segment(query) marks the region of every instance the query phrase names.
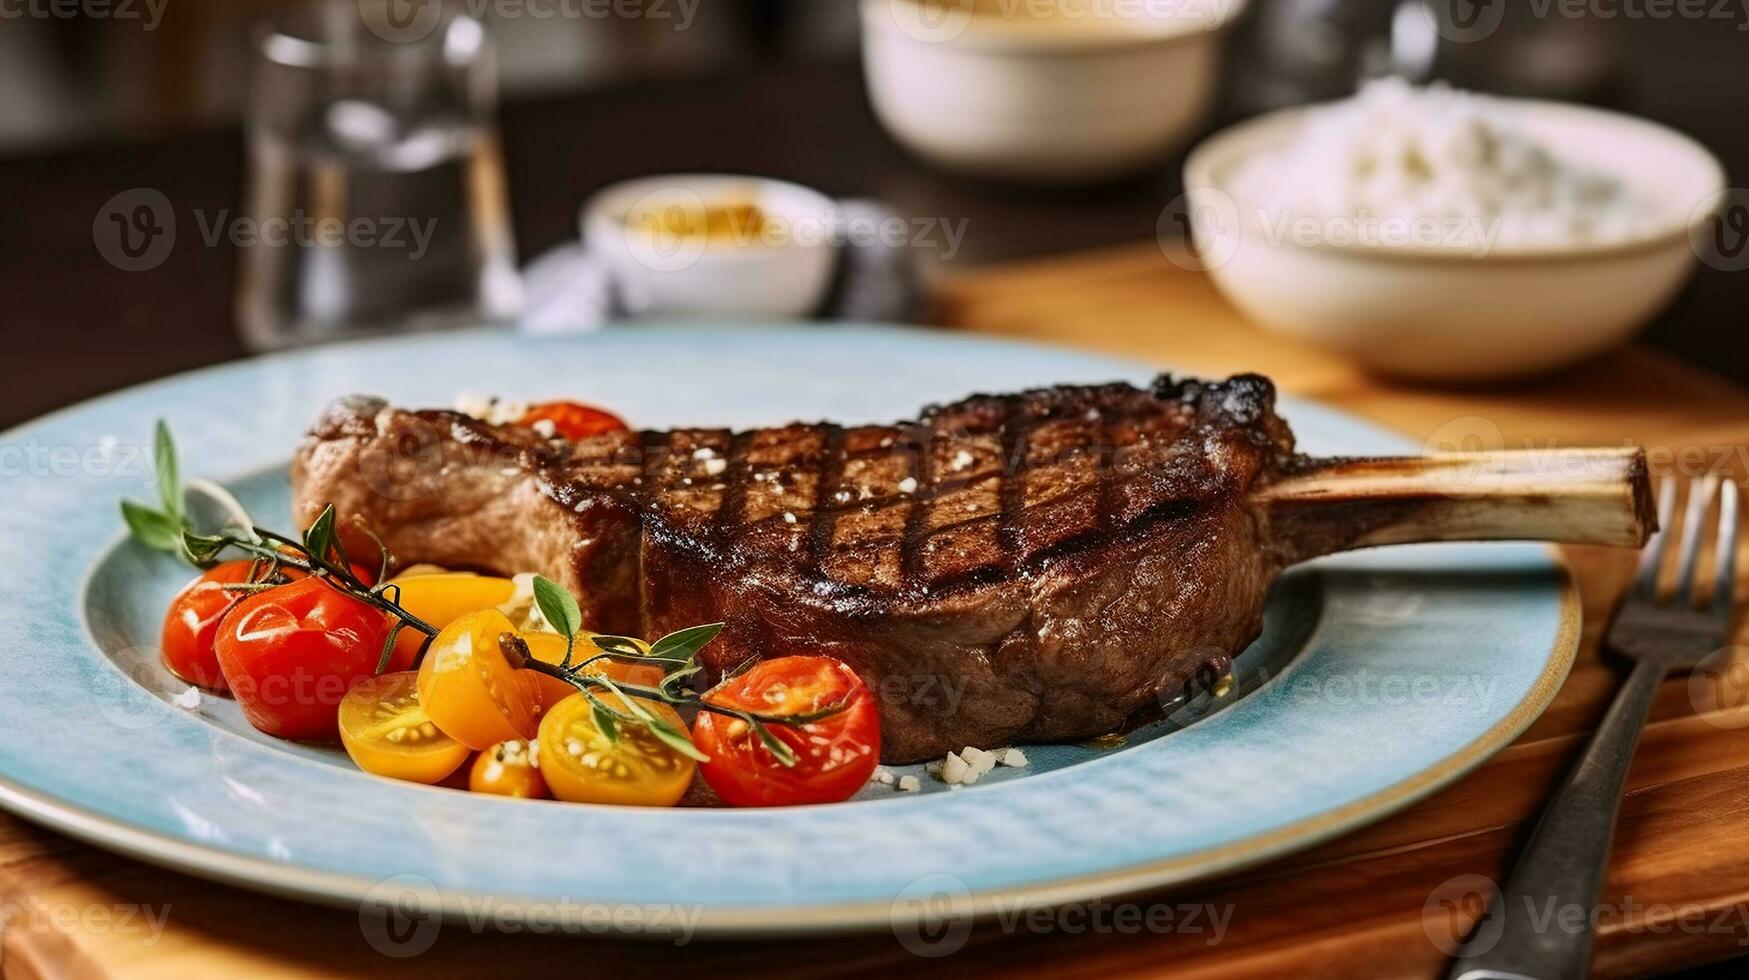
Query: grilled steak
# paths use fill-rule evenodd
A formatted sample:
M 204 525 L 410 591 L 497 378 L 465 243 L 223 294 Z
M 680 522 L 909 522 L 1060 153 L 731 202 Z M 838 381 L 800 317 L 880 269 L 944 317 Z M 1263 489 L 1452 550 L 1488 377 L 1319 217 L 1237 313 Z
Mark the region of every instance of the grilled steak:
M 718 676 L 749 658 L 817 651 L 847 662 L 879 697 L 886 762 L 916 761 L 962 747 L 1081 738 L 1114 730 L 1133 712 L 1177 696 L 1203 667 L 1240 650 L 1256 637 L 1269 584 L 1285 564 L 1342 548 L 1418 540 L 1545 537 L 1613 544 L 1642 542 L 1651 519 L 1643 455 L 1616 450 L 1588 453 L 1594 471 L 1550 481 L 1530 455 L 1412 460 L 1312 461 L 1296 456 L 1267 379 L 1246 375 L 1215 383 L 1161 377 L 1145 390 L 1120 383 L 968 398 L 893 427 L 804 424 L 743 432 L 709 429 L 607 434 L 576 443 L 447 411 L 401 411 L 369 397 L 341 400 L 324 412 L 293 464 L 294 506 L 302 523 L 333 503 L 351 551 L 369 553 L 373 532 L 402 560 L 498 573 L 539 572 L 572 589 L 593 629 L 651 637 L 707 621 L 728 624 L 703 657 Z M 1452 486 L 1453 473 L 1499 477 L 1501 492 L 1480 495 Z
M 1114 729 L 1131 713 L 1181 689 L 1200 666 L 1253 640 L 1268 584 L 1282 563 L 1248 501 L 1249 490 L 1291 455 L 1292 437 L 1273 411 L 1273 389 L 1265 379 L 1244 375 L 1219 384 L 1161 378 L 1152 386 L 1058 387 L 928 408 L 916 422 L 893 426 L 796 425 L 748 432 L 701 430 L 611 434 L 575 444 L 445 411 L 405 412 L 365 397 L 338 401 L 321 417 L 293 467 L 295 507 L 303 522 L 333 502 L 359 553 L 373 549 L 359 521 L 402 560 L 504 573 L 539 571 L 578 593 L 593 628 L 651 637 L 702 621 L 728 625 L 704 656 L 718 674 L 751 657 L 820 651 L 852 665 L 880 697 L 885 760 L 914 761 L 961 747 L 1092 736 Z

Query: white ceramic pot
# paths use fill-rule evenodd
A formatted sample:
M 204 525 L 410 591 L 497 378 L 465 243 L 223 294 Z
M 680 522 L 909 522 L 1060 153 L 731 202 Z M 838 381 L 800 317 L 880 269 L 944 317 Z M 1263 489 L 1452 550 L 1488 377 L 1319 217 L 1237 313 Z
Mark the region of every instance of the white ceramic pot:
M 639 316 L 761 318 L 800 318 L 817 310 L 830 286 L 841 235 L 836 205 L 830 198 L 799 185 L 764 178 L 707 174 L 677 174 L 641 178 L 609 186 L 592 196 L 584 206 L 581 219 L 583 236 L 590 253 L 601 259 L 611 271 L 628 311 Z M 742 202 L 755 204 L 763 214 L 765 230 L 746 239 L 708 240 L 700 236 L 656 239 L 629 221 L 649 209 L 679 208 L 700 213 L 707 207 Z
M 1550 248 L 1461 249 L 1284 235 L 1284 218 L 1234 196 L 1232 177 L 1242 161 L 1292 139 L 1306 109 L 1286 110 L 1240 124 L 1208 139 L 1191 154 L 1184 171 L 1195 244 L 1218 288 L 1249 317 L 1269 329 L 1332 349 L 1382 372 L 1422 379 L 1465 381 L 1531 375 L 1564 366 L 1622 344 L 1667 305 L 1698 263 L 1691 239 L 1724 189 L 1723 170 L 1707 149 L 1679 133 L 1635 117 L 1558 103 L 1511 100 L 1514 120 L 1573 163 L 1616 175 L 1651 200 L 1664 217 L 1657 231 L 1627 243 Z
M 1174 13 L 1118 22 L 1073 22 L 1061 27 L 989 13 L 974 14 L 958 0 L 936 7 L 914 0 L 863 0 L 863 50 L 866 79 L 876 113 L 890 133 L 911 151 L 946 169 L 994 178 L 1040 182 L 1088 181 L 1134 172 L 1169 155 L 1192 136 L 1213 102 L 1224 28 L 1242 8 L 1245 0 L 1180 0 L 1175 4 L 1112 5 L 1093 0 L 1063 0 L 1073 9 L 1149 10 L 1169 5 Z M 997 10 L 1058 0 L 978 0 Z

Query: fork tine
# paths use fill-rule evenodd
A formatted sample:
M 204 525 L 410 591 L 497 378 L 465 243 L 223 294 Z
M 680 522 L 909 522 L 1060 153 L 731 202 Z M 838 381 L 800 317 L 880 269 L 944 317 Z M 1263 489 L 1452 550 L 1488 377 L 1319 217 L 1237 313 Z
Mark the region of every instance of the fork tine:
M 1658 495 L 1658 527 L 1642 551 L 1635 582 L 1635 590 L 1640 597 L 1647 600 L 1655 600 L 1659 574 L 1668 544 L 1670 527 L 1674 518 L 1677 486 L 1674 476 L 1667 474 L 1660 481 Z
M 1722 488 L 1721 509 L 1718 536 L 1717 568 L 1712 606 L 1714 613 L 1726 621 L 1727 628 L 1734 603 L 1739 529 L 1739 486 L 1732 480 L 1726 480 Z
M 1720 479 L 1710 474 L 1696 484 L 1691 484 L 1678 555 L 1678 576 L 1675 594 L 1678 601 L 1690 606 L 1698 605 L 1694 600 L 1694 587 L 1699 557 L 1699 550 L 1707 517 L 1714 499 L 1718 495 Z

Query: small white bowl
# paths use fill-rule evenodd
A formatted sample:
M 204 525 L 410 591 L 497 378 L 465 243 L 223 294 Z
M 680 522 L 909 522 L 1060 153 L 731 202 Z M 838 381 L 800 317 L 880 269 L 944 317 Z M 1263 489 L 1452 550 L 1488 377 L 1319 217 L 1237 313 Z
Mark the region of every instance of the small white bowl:
M 1233 175 L 1243 161 L 1292 139 L 1307 109 L 1285 110 L 1239 124 L 1204 141 L 1187 160 L 1185 178 L 1196 249 L 1221 291 L 1248 316 L 1267 328 L 1343 353 L 1378 371 L 1420 379 L 1467 381 L 1530 375 L 1568 365 L 1622 344 L 1663 309 L 1688 278 L 1698 260 L 1689 237 L 1726 186 L 1722 167 L 1703 146 L 1675 131 L 1637 118 L 1580 106 L 1527 100 L 1509 100 L 1515 121 L 1573 163 L 1614 175 L 1653 202 L 1664 216 L 1656 232 L 1625 243 L 1564 248 L 1498 248 L 1474 252 L 1427 246 L 1299 240 L 1266 230 L 1267 215 L 1231 194 Z
M 1038 182 L 1087 181 L 1124 175 L 1168 156 L 1193 134 L 1213 102 L 1224 29 L 1244 7 L 1246 0 L 1186 0 L 1173 14 L 1054 28 L 993 13 L 973 14 L 958 0 L 936 9 L 913 0 L 862 0 L 864 71 L 876 113 L 890 133 L 912 152 L 946 169 L 994 178 Z M 987 0 L 1001 10 L 1043 0 Z M 1088 3 L 1074 9 L 1104 12 L 1109 5 Z
M 840 236 L 835 201 L 800 185 L 757 177 L 705 174 L 676 174 L 641 178 L 612 185 L 594 194 L 583 207 L 581 222 L 585 244 L 612 272 L 629 313 L 676 317 L 799 318 L 814 312 L 824 300 L 833 274 Z M 691 236 L 658 239 L 630 222 L 648 211 L 675 208 L 701 213 L 706 207 L 741 203 L 757 205 L 765 219 L 762 235 L 715 240 Z

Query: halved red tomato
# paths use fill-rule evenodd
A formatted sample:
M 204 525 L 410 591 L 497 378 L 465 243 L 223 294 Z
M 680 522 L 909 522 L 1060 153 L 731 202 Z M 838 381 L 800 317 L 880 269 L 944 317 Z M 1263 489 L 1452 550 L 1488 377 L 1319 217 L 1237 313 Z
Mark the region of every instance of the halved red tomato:
M 798 725 L 768 724 L 768 730 L 794 752 L 795 766 L 784 766 L 745 721 L 732 717 L 700 710 L 692 730 L 694 743 L 711 759 L 700 767 L 706 781 L 723 801 L 735 806 L 773 806 L 836 802 L 849 798 L 870 778 L 879 760 L 880 732 L 876 702 L 868 686 L 845 664 L 824 656 L 793 656 L 764 661 L 706 694 L 705 701 L 763 715 L 806 715 L 842 704 L 842 710 L 820 719 Z

